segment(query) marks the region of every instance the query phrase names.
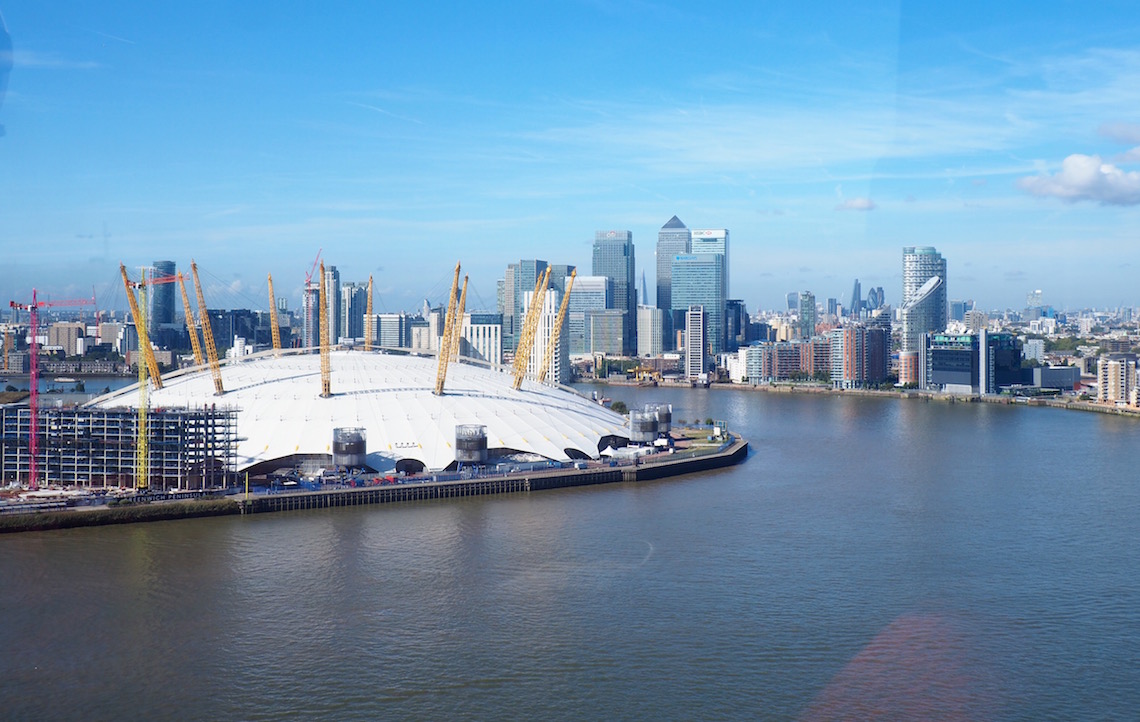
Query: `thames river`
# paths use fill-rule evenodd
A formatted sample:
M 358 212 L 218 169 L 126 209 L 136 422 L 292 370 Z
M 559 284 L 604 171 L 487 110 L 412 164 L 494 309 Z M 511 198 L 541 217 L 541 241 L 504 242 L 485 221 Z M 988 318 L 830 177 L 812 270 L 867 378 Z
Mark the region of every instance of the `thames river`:
M 371 720 L 376 719 L 951 719 L 956 720 L 1133 719 L 1140 708 L 1140 524 L 1140 419 L 1053 409 L 852 397 L 766 394 L 739 390 L 607 388 L 605 393 L 628 404 L 671 401 L 675 419 L 722 419 L 752 442 L 747 463 L 707 475 L 520 495 L 0 536 L 0 701 L 5 719 Z

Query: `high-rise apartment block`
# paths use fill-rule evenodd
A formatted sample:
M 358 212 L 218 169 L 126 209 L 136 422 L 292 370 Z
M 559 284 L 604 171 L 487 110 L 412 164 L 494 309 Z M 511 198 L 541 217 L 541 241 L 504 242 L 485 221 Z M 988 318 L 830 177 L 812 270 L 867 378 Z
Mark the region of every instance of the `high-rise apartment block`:
M 468 357 L 485 361 L 493 365 L 500 365 L 502 361 L 502 318 L 500 314 L 483 312 L 465 313 L 461 333 L 462 337 L 460 353 Z
M 932 247 L 903 247 L 903 305 L 900 313 L 903 326 L 902 351 L 918 351 L 921 346 L 923 336 L 927 333 L 945 331 L 949 311 L 946 280 L 947 270 L 946 260 Z M 932 282 L 935 278 L 939 279 L 938 283 Z
M 327 296 L 327 319 L 322 319 L 321 323 L 328 323 L 329 337 L 330 344 L 336 344 L 342 335 L 341 326 L 341 309 L 340 274 L 336 266 L 327 266 L 325 270 L 325 292 Z
M 553 342 L 554 330 L 562 293 L 548 287 L 535 333 L 534 342 L 527 368 L 527 374 L 532 377 L 536 377 L 547 356 L 548 350 Z M 569 348 L 565 328 L 559 331 L 557 343 L 551 355 L 545 381 L 560 383 L 569 382 L 570 367 L 569 362 Z M 533 290 L 524 295 L 524 313 L 529 310 L 530 304 L 535 302 Z
M 305 289 L 302 299 L 303 322 L 302 337 L 303 348 L 316 348 L 319 344 L 320 302 L 319 304 L 320 286 L 319 281 L 309 281 Z
M 686 321 L 684 351 L 685 374 L 687 378 L 693 379 L 697 378 L 706 372 L 706 349 L 708 345 L 708 340 L 706 334 L 707 327 L 706 323 L 707 315 L 704 308 L 699 305 L 691 305 L 686 312 Z
M 1117 404 L 1140 405 L 1140 394 L 1137 373 L 1138 368 L 1137 355 L 1129 353 L 1124 354 L 1113 354 L 1099 357 L 1097 364 L 1098 388 L 1098 401 Z
M 831 331 L 828 335 L 830 342 L 830 376 L 833 387 L 839 389 L 849 389 L 862 388 L 881 383 L 886 380 L 890 367 L 891 338 L 889 329 L 878 326 L 871 326 L 855 323 Z

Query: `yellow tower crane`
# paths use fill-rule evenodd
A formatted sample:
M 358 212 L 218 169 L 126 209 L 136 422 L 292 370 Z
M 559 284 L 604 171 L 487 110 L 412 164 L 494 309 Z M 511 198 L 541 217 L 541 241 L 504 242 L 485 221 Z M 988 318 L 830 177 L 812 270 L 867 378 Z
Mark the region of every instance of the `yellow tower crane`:
M 319 305 L 320 316 L 319 325 L 321 375 L 321 398 L 327 398 L 331 396 L 330 343 L 330 334 L 325 269 L 323 261 L 320 265 Z
M 373 342 L 375 324 L 373 316 L 373 278 L 370 274 L 368 285 L 365 316 L 365 334 L 364 351 L 371 351 Z
M 453 323 L 456 310 L 456 295 L 458 287 L 458 281 L 461 267 L 458 261 L 454 271 L 453 281 L 449 295 L 449 303 L 443 326 L 443 331 L 439 342 L 440 346 L 439 351 L 436 383 L 433 393 L 438 396 L 443 394 L 448 365 L 452 351 L 450 347 L 452 338 L 451 327 Z
M 185 287 L 183 274 L 178 271 L 177 278 L 183 303 L 185 320 L 191 343 L 195 362 L 195 366 L 202 366 L 205 362 L 203 352 L 198 334 L 198 329 L 190 304 L 189 298 Z
M 561 330 L 565 321 L 570 296 L 577 270 L 572 270 L 560 306 L 551 335 L 546 347 L 543 362 L 537 376 L 537 382 L 543 383 L 553 360 L 554 355 L 557 351 Z
M 451 356 L 450 361 L 457 362 L 460 354 L 462 334 L 462 327 L 465 314 L 465 309 L 468 281 L 468 277 L 464 275 L 463 285 L 456 314 L 451 326 L 452 341 L 451 342 Z
M 273 283 L 271 274 L 268 274 L 268 289 L 270 304 L 270 313 L 272 342 L 274 351 L 276 356 L 280 357 L 281 345 L 280 329 L 279 327 Z
M 149 338 L 145 317 L 139 306 L 132 288 L 137 286 L 141 291 L 145 285 L 145 270 L 143 274 L 143 280 L 136 284 L 129 280 L 125 266 L 121 264 L 120 269 L 133 319 L 135 323 L 138 339 L 139 356 L 142 357 L 137 361 L 141 365 L 145 363 L 156 389 L 162 389 L 162 382 L 161 377 Z
M 224 395 L 224 390 L 219 361 L 216 347 L 213 336 L 203 292 L 198 273 L 196 263 L 192 260 L 191 268 L 195 287 L 200 321 L 216 395 Z
M 535 338 L 538 325 L 545 303 L 546 291 L 549 283 L 550 271 L 549 266 L 538 280 L 531 301 L 520 335 L 520 340 L 516 348 L 513 369 L 514 376 L 512 389 L 519 390 L 526 373 Z

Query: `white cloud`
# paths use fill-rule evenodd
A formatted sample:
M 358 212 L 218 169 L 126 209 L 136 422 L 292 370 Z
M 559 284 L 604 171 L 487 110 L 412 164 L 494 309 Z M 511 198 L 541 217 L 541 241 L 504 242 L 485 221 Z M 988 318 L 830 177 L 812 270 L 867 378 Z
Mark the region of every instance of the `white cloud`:
M 1088 200 L 1110 205 L 1140 205 L 1140 172 L 1124 171 L 1112 164 L 1103 162 L 1100 156 L 1094 155 L 1073 154 L 1064 159 L 1060 172 L 1023 178 L 1018 181 L 1019 187 L 1033 195 L 1045 197 L 1055 197 L 1071 202 Z
M 846 211 L 848 210 L 861 211 L 868 211 L 876 209 L 877 205 L 869 198 L 861 197 L 845 200 L 834 208 L 837 210 Z

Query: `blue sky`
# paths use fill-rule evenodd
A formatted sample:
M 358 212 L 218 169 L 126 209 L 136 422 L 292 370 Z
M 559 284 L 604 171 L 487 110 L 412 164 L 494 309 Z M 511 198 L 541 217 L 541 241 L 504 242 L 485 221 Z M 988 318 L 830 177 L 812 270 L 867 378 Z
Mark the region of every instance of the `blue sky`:
M 988 308 L 1020 307 L 1032 288 L 1057 307 L 1140 305 L 1140 10 L 1125 2 L 958 3 L 932 10 L 927 3 L 737 3 L 581 2 L 365 4 L 357 3 L 85 3 L 0 0 L 13 50 L 0 112 L 0 294 L 26 300 L 34 287 L 54 298 L 88 295 L 93 285 L 109 304 L 123 303 L 116 270 L 167 257 L 186 267 L 193 256 L 205 274 L 211 306 L 264 306 L 267 271 L 294 308 L 317 249 L 349 281 L 375 276 L 378 309 L 399 310 L 444 297 L 456 259 L 471 277 L 476 306 L 494 307 L 496 282 L 508 262 L 537 257 L 589 269 L 594 230 L 631 229 L 651 290 L 657 229 L 676 213 L 689 227 L 728 227 L 732 235 L 731 290 L 753 309 L 779 307 L 786 291 L 803 290 L 847 300 L 855 276 L 899 304 L 902 246 L 934 245 L 948 258 L 948 293 Z

